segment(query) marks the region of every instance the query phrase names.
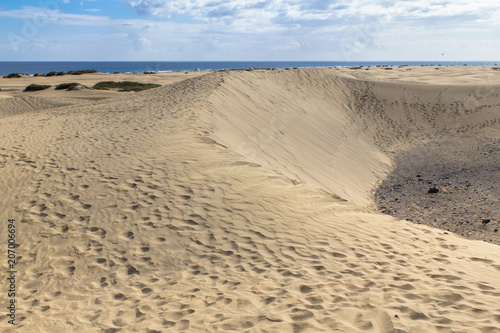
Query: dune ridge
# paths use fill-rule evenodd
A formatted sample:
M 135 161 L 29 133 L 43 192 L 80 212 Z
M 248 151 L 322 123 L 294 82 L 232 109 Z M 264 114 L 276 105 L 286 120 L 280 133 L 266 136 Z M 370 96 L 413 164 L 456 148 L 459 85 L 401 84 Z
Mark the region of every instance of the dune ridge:
M 144 92 L 83 105 L 64 106 L 12 117 L 0 122 L 0 170 L 2 221 L 15 217 L 19 230 L 19 329 L 28 332 L 189 332 L 193 331 L 304 332 L 439 332 L 494 332 L 500 324 L 500 253 L 495 245 L 465 239 L 437 229 L 398 220 L 371 210 L 370 194 L 377 181 L 392 168 L 387 151 L 408 141 L 447 130 L 460 131 L 472 126 L 497 127 L 498 109 L 478 106 L 469 112 L 456 113 L 457 124 L 449 127 L 435 104 L 423 104 L 428 112 L 421 116 L 422 104 L 406 109 L 390 99 L 395 88 L 417 101 L 434 92 L 436 87 L 417 87 L 396 83 L 373 83 L 325 69 L 292 71 L 212 73 Z M 0 325 L 8 332 L 15 331 L 0 314 Z M 456 97 L 475 89 L 458 87 Z M 407 125 L 407 119 L 415 119 L 415 124 Z
M 350 77 L 332 70 L 308 69 L 309 70 L 245 73 L 237 72 L 229 74 L 223 87 L 209 97 L 213 108 L 214 136 L 238 152 L 260 164 L 270 167 L 292 179 L 308 182 L 355 203 L 366 205 L 370 203 L 371 193 L 375 185 L 391 166 L 391 160 L 385 152 L 410 146 L 414 142 L 427 138 L 499 124 L 500 84 L 481 87 L 470 85 L 445 86 L 441 85 L 383 82 L 371 81 Z
M 82 99 L 54 98 L 47 97 L 43 97 L 21 96 L 23 97 L 4 98 L 0 99 L 0 118 L 8 117 L 26 113 L 32 113 L 38 111 L 70 105 L 82 103 Z

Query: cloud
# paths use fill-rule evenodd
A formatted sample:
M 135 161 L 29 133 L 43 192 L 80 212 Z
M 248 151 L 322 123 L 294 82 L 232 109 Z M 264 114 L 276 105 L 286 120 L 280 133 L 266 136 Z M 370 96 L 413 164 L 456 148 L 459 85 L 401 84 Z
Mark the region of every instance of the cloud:
M 94 57 L 109 57 L 114 53 L 118 59 L 157 60 L 247 60 L 251 59 L 272 60 L 316 59 L 357 60 L 383 58 L 384 53 L 388 59 L 406 59 L 419 54 L 428 56 L 434 50 L 450 44 L 448 40 L 463 40 L 458 45 L 464 48 L 464 54 L 478 45 L 488 45 L 488 53 L 499 46 L 495 31 L 500 31 L 500 3 L 483 0 L 470 1 L 462 0 L 398 0 L 375 1 L 371 0 L 151 0 L 118 0 L 117 6 L 131 6 L 139 16 L 124 18 L 111 18 L 98 12 L 100 2 L 93 2 L 91 8 L 78 14 L 65 13 L 63 6 L 59 10 L 25 6 L 16 10 L 0 10 L 0 18 L 18 19 L 21 26 L 25 21 L 34 22 L 40 31 L 39 35 L 25 39 L 38 50 L 54 50 L 56 44 L 62 49 L 75 50 L 85 55 L 85 49 L 74 45 L 70 38 L 60 40 L 61 31 L 74 34 L 73 40 L 85 40 Z M 38 21 L 53 26 L 75 26 L 70 29 L 47 29 L 46 34 Z M 81 36 L 94 32 L 97 40 Z M 24 38 L 21 27 L 16 33 Z M 124 9 L 117 8 L 116 16 Z M 498 53 L 489 53 L 492 59 Z
M 61 25 L 86 26 L 107 25 L 112 24 L 111 20 L 105 16 L 74 14 L 68 14 L 64 13 L 59 10 L 54 10 L 38 7 L 25 6 L 18 10 L 0 11 L 0 17 L 6 18 L 21 19 L 32 22 L 38 26 L 44 26 L 49 23 L 53 23 Z
M 300 42 L 296 41 L 294 41 L 289 44 L 285 45 L 276 45 L 272 46 L 272 50 L 277 51 L 282 51 L 299 50 L 301 46 Z
M 404 31 L 410 35 L 423 36 L 427 34 L 435 36 L 427 39 L 429 44 L 439 46 L 443 41 L 457 34 L 458 29 L 466 27 L 472 29 L 482 26 L 487 29 L 500 28 L 497 18 L 500 14 L 500 4 L 485 0 L 470 1 L 466 0 L 443 1 L 429 0 L 384 1 L 362 0 L 183 0 L 176 1 L 166 0 L 122 0 L 142 15 L 163 17 L 168 20 L 177 16 L 190 17 L 193 25 L 201 28 L 200 34 L 204 39 L 204 45 L 209 44 L 214 48 L 235 50 L 241 47 L 241 38 L 245 38 L 245 44 L 250 45 L 247 51 L 259 50 L 269 58 L 269 52 L 307 54 L 327 54 L 341 60 L 353 60 L 360 56 L 369 57 L 372 52 L 381 52 L 385 48 L 386 52 L 399 55 L 397 43 L 408 38 L 400 32 Z M 324 60 L 328 56 L 317 56 Z M 393 44 L 386 41 L 394 40 Z
M 213 18 L 232 17 L 234 17 L 237 13 L 236 9 L 227 7 L 228 6 L 223 6 L 225 7 L 219 7 L 215 9 L 208 12 L 207 15 L 208 17 Z
M 375 17 L 381 20 L 395 20 L 403 24 L 405 20 L 417 21 L 421 19 L 434 18 L 444 20 L 456 17 L 463 17 L 470 21 L 488 18 L 494 19 L 496 14 L 500 13 L 500 3 L 484 0 L 471 1 L 467 0 L 442 1 L 430 0 L 381 1 L 365 0 L 243 0 L 236 0 L 230 1 L 216 0 L 122 0 L 137 10 L 138 14 L 143 15 L 170 17 L 179 14 L 188 15 L 196 19 L 210 22 L 214 19 L 226 19 L 231 16 L 232 21 L 247 19 L 259 15 L 270 18 L 282 18 L 274 20 L 274 24 L 288 25 L 293 26 L 297 24 L 301 25 L 308 21 L 324 21 L 324 24 L 333 24 L 343 18 L 368 17 Z M 268 23 L 273 23 L 270 19 Z
M 124 0 L 127 4 L 136 9 L 139 15 L 145 15 L 169 17 L 176 14 L 186 14 L 194 18 L 201 20 L 232 15 L 237 18 L 256 11 L 265 11 L 268 5 L 272 1 L 252 0 L 239 0 L 235 1 L 217 0 L 179 0 L 175 1 L 169 0 Z
M 129 39 L 132 39 L 135 51 L 142 51 L 148 49 L 152 44 L 152 42 L 145 37 L 145 36 L 138 33 L 130 33 L 128 36 Z

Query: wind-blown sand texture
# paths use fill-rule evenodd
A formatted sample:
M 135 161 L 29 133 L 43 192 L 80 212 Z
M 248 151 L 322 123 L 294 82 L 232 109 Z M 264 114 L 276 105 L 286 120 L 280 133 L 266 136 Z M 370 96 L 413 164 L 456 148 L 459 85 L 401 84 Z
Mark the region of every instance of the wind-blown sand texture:
M 0 325 L 5 332 L 397 332 L 497 332 L 500 325 L 500 250 L 496 245 L 470 240 L 442 230 L 401 220 L 375 211 L 372 192 L 393 166 L 390 153 L 435 136 L 484 128 L 494 136 L 499 134 L 499 73 L 489 68 L 435 68 L 349 70 L 317 69 L 211 73 L 143 92 L 115 94 L 113 98 L 99 100 L 46 98 L 43 91 L 35 95 L 2 99 L 0 126 L 0 200 L 2 229 L 10 217 L 16 219 L 18 228 L 18 328 L 8 326 L 5 310 L 0 315 Z M 5 309 L 6 281 L 2 279 L 0 298 Z M 2 266 L 6 261 L 6 252 L 0 251 Z M 7 243 L 3 235 L 0 246 Z

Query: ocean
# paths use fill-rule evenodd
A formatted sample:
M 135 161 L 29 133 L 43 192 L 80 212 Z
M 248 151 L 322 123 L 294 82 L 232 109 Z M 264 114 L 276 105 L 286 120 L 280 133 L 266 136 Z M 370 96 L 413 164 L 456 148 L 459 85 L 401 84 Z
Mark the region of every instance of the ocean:
M 397 66 L 401 65 L 418 66 L 479 65 L 497 65 L 500 61 L 463 61 L 459 62 L 441 61 L 364 61 L 351 62 L 331 61 L 241 61 L 233 62 L 223 61 L 179 62 L 152 61 L 144 62 L 137 61 L 129 62 L 78 62 L 74 61 L 68 62 L 54 61 L 56 62 L 0 62 L 0 75 L 6 75 L 12 73 L 25 73 L 31 75 L 38 73 L 47 73 L 53 71 L 57 72 L 75 70 L 94 69 L 99 72 L 110 73 L 118 72 L 127 73 L 150 72 L 169 72 L 192 71 L 198 69 L 202 71 L 237 69 L 247 69 L 251 67 L 258 68 L 296 68 L 339 67 L 366 66 Z

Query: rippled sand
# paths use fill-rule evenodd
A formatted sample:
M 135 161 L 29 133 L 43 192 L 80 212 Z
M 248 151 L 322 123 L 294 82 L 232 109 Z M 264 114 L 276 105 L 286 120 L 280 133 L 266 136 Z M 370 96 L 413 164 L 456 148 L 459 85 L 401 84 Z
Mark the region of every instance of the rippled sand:
M 498 136 L 500 112 L 500 73 L 489 68 L 459 67 L 455 68 L 406 68 L 358 70 L 318 69 L 222 72 L 193 77 L 140 93 L 56 92 L 52 90 L 28 94 L 13 90 L 0 103 L 0 200 L 2 227 L 10 217 L 16 220 L 18 246 L 18 328 L 8 326 L 5 309 L 0 315 L 0 327 L 7 332 L 355 332 L 496 332 L 500 324 L 500 247 L 466 239 L 442 230 L 395 219 L 374 210 L 372 191 L 393 167 L 391 152 L 436 136 L 483 128 Z M 6 281 L 2 279 L 0 298 L 5 305 Z M 6 252 L 1 250 L 0 261 L 6 263 Z

